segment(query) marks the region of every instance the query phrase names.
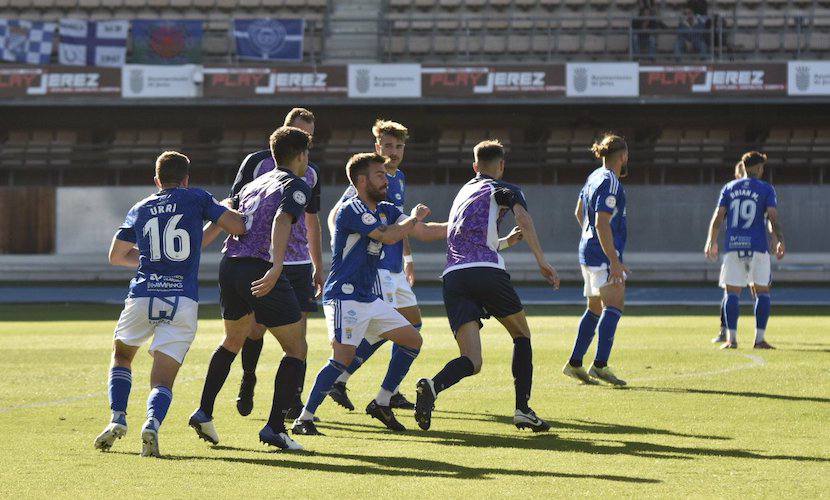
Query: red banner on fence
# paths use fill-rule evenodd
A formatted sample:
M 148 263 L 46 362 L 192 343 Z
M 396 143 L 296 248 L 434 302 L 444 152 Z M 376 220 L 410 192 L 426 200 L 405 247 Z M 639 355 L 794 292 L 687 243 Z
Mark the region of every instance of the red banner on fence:
M 540 66 L 422 66 L 422 97 L 464 97 L 487 96 L 534 97 L 565 96 L 565 65 L 548 65 Z
M 204 80 L 203 97 L 227 97 L 246 98 L 265 97 L 283 94 L 288 94 L 301 96 L 336 95 L 346 96 L 347 92 L 347 71 L 345 66 L 330 66 L 314 67 L 294 66 L 281 68 L 267 67 L 208 66 L 204 67 Z
M 786 63 L 716 63 L 712 64 L 677 66 L 655 66 L 641 65 L 639 69 L 640 85 L 640 93 L 641 97 L 658 96 L 682 96 L 728 94 L 733 96 L 738 95 L 786 95 L 787 69 Z
M 0 66 L 0 98 L 39 96 L 47 95 L 52 96 L 70 96 L 85 95 L 102 96 L 111 95 L 120 97 L 121 91 L 121 68 L 89 67 L 59 66 L 33 67 L 29 66 L 5 66 Z

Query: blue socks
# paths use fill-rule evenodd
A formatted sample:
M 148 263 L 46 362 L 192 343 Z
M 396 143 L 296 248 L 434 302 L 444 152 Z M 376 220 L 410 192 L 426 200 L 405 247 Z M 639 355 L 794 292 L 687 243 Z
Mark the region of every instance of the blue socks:
M 736 342 L 736 335 L 739 313 L 740 300 L 738 295 L 736 294 L 727 293 L 726 296 L 724 309 L 726 318 L 727 332 L 727 340 L 732 343 Z
M 764 337 L 766 328 L 770 313 L 770 298 L 769 294 L 763 293 L 756 296 L 755 309 L 754 309 L 756 321 L 756 332 L 755 343 L 757 344 L 764 341 Z
M 147 418 L 153 425 L 157 431 L 166 416 L 166 415 L 172 400 L 172 392 L 170 388 L 160 385 L 153 388 L 148 397 L 147 402 Z
M 419 353 L 419 350 L 405 347 L 393 343 L 392 355 L 387 373 L 381 385 L 382 388 L 393 393 L 400 384 L 403 379 L 408 372 L 412 364 Z
M 341 373 L 346 370 L 346 366 L 332 359 L 327 363 L 318 374 L 307 400 L 306 404 L 300 417 L 301 420 L 308 420 L 312 419 L 315 412 L 326 396 Z
M 577 336 L 569 364 L 575 367 L 581 367 L 583 358 L 587 351 L 592 341 L 595 334 L 595 330 L 600 319 L 596 314 L 587 309 L 580 320 Z
M 622 315 L 622 311 L 614 307 L 605 307 L 599 320 L 598 329 L 598 343 L 596 356 L 594 365 L 599 368 L 604 368 L 607 364 L 612 348 L 617 325 Z
M 113 421 L 126 415 L 127 406 L 132 384 L 131 369 L 123 367 L 112 367 L 109 375 L 108 390 L 110 405 L 113 415 Z

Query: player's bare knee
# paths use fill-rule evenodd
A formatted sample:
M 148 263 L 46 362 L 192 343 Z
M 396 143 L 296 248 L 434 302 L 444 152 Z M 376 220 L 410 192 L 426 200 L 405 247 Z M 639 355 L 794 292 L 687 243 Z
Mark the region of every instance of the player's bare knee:
M 261 340 L 264 336 L 267 329 L 264 325 L 255 324 L 248 335 L 248 338 L 255 340 Z
M 472 361 L 473 365 L 473 375 L 477 374 L 481 371 L 483 364 L 483 360 L 481 356 L 473 356 L 475 357 L 466 356 Z
M 221 346 L 234 353 L 238 353 L 242 348 L 245 342 L 246 336 L 226 334 Z

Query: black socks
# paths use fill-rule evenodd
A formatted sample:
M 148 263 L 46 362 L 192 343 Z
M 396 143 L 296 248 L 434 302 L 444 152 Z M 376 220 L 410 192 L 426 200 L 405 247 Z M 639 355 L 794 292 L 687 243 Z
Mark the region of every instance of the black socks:
M 512 372 L 514 379 L 516 408 L 524 412 L 529 412 L 528 402 L 530 398 L 532 383 L 533 370 L 532 359 L 532 350 L 530 338 L 526 337 L 518 337 L 514 339 L 514 346 L 512 364 Z
M 447 363 L 443 369 L 432 378 L 436 394 L 454 385 L 464 378 L 473 375 L 475 370 L 473 362 L 467 356 L 461 356 L 458 358 L 454 359 Z
M 200 403 L 200 407 L 208 416 L 212 417 L 215 400 L 225 382 L 230 371 L 231 365 L 237 354 L 226 349 L 222 346 L 218 346 L 211 358 L 204 385 Z

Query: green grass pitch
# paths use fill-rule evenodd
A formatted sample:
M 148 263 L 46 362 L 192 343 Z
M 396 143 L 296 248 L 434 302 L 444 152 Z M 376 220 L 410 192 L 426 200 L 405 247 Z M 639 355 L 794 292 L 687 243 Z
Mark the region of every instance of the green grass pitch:
M 498 323 L 488 321 L 483 332 L 485 365 L 482 372 L 440 395 L 430 432 L 419 431 L 410 412 L 398 413 L 410 432 L 392 435 L 361 411 L 376 392 L 390 355 L 385 347 L 350 380 L 351 396 L 358 409 L 350 414 L 326 400 L 318 413 L 325 437 L 298 437 L 308 451 L 298 453 L 272 452 L 258 442 L 257 433 L 268 413 L 275 369 L 281 354 L 275 341 L 268 339 L 261 360 L 254 414 L 240 418 L 234 406 L 241 370 L 238 360 L 216 405 L 215 418 L 222 443 L 214 448 L 197 439 L 186 420 L 197 404 L 210 354 L 222 338 L 217 307 L 202 307 L 199 333 L 174 388 L 174 401 L 159 437 L 163 460 L 140 458 L 140 430 L 148 388 L 150 358 L 142 350 L 134 363 L 128 434 L 106 454 L 93 450 L 92 441 L 109 419 L 106 382 L 112 330 L 120 308 L 113 306 L 0 306 L 0 485 L 4 497 L 343 497 L 556 497 L 582 495 L 728 497 L 762 496 L 811 497 L 826 495 L 830 484 L 830 310 L 774 308 L 767 335 L 777 351 L 753 351 L 750 347 L 754 322 L 748 309 L 743 310 L 738 351 L 721 352 L 709 343 L 718 322 L 715 309 L 630 308 L 620 325 L 610 365 L 631 384 L 629 389 L 579 386 L 560 374 L 571 347 L 580 310 L 576 308 L 528 308 L 533 336 L 535 376 L 531 406 L 554 426 L 550 434 L 521 433 L 510 424 L 513 404 L 510 339 Z M 423 350 L 402 388 L 412 398 L 416 379 L 431 375 L 458 353 L 440 309 L 426 309 Z M 307 389 L 330 352 L 321 314 L 310 320 Z

